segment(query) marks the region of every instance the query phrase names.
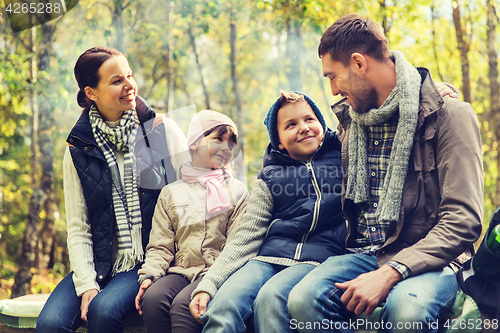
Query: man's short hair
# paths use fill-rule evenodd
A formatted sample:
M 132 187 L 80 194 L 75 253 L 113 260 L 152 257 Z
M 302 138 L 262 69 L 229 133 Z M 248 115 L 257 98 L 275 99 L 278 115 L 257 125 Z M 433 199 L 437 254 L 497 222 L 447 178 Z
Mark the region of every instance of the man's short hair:
M 387 38 L 384 35 L 382 27 L 370 18 L 366 18 L 358 14 L 350 14 L 339 19 L 330 26 L 324 33 L 321 39 L 318 51 L 320 59 L 325 54 L 330 53 L 332 60 L 341 62 L 346 68 L 350 63 L 351 55 L 356 52 L 367 55 L 381 62 L 388 60 L 391 56 Z

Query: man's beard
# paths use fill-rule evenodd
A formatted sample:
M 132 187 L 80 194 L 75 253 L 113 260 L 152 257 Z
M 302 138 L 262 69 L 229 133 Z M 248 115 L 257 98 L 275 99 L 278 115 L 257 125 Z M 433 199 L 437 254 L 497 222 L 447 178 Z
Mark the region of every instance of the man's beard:
M 348 77 L 351 87 L 356 89 L 349 93 L 350 100 L 350 104 L 355 112 L 360 113 L 364 113 L 370 110 L 370 109 L 377 108 L 378 94 L 375 88 L 366 81 L 361 79 L 356 75 L 350 72 Z

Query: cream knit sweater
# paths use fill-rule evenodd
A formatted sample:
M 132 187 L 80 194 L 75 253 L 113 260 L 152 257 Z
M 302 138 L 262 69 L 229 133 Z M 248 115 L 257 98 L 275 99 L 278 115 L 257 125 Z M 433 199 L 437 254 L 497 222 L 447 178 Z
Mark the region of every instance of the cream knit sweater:
M 93 255 L 93 248 L 91 230 L 88 220 L 88 209 L 83 194 L 83 190 L 68 147 L 66 148 L 63 163 L 64 183 L 65 205 L 68 237 L 67 242 L 71 267 L 74 273 L 73 278 L 77 295 L 80 296 L 86 291 L 93 289 L 100 291 L 100 287 L 96 281 L 96 272 L 94 268 Z M 163 116 L 168 148 L 172 165 L 177 172 L 180 166 L 190 160 L 186 138 L 179 126 L 173 120 L 159 114 L 156 116 Z M 123 183 L 124 152 L 114 151 L 116 157 Z M 113 126 L 113 123 L 108 122 L 108 125 Z

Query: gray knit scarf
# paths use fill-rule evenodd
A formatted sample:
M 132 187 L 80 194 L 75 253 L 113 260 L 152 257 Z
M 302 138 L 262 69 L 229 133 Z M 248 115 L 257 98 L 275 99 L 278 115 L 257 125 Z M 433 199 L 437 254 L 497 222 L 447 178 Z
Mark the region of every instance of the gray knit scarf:
M 117 225 L 118 255 L 114 263 L 112 274 L 129 271 L 143 260 L 142 237 L 141 233 L 142 221 L 138 191 L 137 176 L 134 149 L 134 143 L 139 123 L 135 110 L 129 110 L 124 112 L 117 127 L 109 127 L 95 106 L 92 106 L 89 114 L 93 132 L 97 143 L 105 157 L 112 176 L 112 196 Z M 113 149 L 124 152 L 124 186 L 122 186 L 119 169 Z
M 348 180 L 346 192 L 346 198 L 350 199 L 357 203 L 369 201 L 369 185 L 367 159 L 367 127 L 385 122 L 399 109 L 399 120 L 392 148 L 387 172 L 385 177 L 381 195 L 379 199 L 376 215 L 380 221 L 397 221 L 399 217 L 403 186 L 407 172 L 409 158 L 411 151 L 418 118 L 421 78 L 416 68 L 407 62 L 403 54 L 398 51 L 392 51 L 395 61 L 396 76 L 397 84 L 389 96 L 380 108 L 370 110 L 365 113 L 356 113 L 350 106 L 350 114 L 352 122 L 349 138 L 349 151 Z

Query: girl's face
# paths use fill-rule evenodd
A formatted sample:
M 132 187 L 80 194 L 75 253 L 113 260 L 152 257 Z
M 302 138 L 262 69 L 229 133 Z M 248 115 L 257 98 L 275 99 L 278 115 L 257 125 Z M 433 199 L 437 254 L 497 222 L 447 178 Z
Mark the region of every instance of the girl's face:
M 85 92 L 88 98 L 95 102 L 97 107 L 103 118 L 107 121 L 116 121 L 120 119 L 124 111 L 134 109 L 136 105 L 135 100 L 137 93 L 137 85 L 132 75 L 132 71 L 129 66 L 128 62 L 124 56 L 120 55 L 111 57 L 102 64 L 98 71 L 100 80 L 96 88 L 86 87 Z
M 194 167 L 218 169 L 222 168 L 230 162 L 232 157 L 233 151 L 237 145 L 234 142 L 230 141 L 231 135 L 229 131 L 221 135 L 218 134 L 217 131 L 213 131 L 207 136 L 203 137 L 191 146 L 192 154 L 192 164 Z

